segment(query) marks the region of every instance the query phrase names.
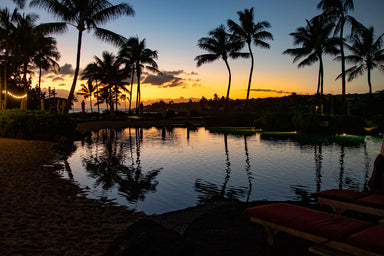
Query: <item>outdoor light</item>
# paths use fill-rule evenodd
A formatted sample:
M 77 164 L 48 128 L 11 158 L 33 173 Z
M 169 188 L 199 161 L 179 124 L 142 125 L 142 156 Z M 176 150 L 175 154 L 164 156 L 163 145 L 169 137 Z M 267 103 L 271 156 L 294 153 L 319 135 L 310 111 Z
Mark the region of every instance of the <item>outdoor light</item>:
M 27 94 L 20 96 L 15 95 L 8 91 L 7 92 L 7 94 L 14 98 L 18 99 L 22 99 L 28 96 L 27 95 Z M 6 91 L 3 91 L 3 92 L 5 95 Z

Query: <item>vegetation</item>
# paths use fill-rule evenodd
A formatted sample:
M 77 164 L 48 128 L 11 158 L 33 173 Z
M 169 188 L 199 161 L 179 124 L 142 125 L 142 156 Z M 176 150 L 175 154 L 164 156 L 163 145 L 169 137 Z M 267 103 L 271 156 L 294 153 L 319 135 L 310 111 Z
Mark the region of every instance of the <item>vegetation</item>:
M 73 122 L 68 116 L 46 111 L 27 110 L 5 110 L 0 112 L 0 136 L 24 139 L 47 140 L 53 140 L 62 137 L 73 137 L 75 125 Z
M 344 71 L 348 76 L 348 82 L 367 71 L 367 78 L 369 89 L 370 95 L 372 92 L 371 73 L 372 69 L 377 68 L 384 70 L 384 65 L 379 63 L 384 61 L 384 49 L 382 43 L 382 39 L 384 34 L 382 34 L 375 40 L 374 29 L 373 27 L 367 28 L 362 26 L 358 32 L 351 37 L 352 45 L 345 44 L 352 54 L 345 57 L 345 58 L 348 63 L 357 64 Z M 338 78 L 342 77 L 342 73 Z
M 219 27 L 209 32 L 209 37 L 204 37 L 198 40 L 198 45 L 200 48 L 209 52 L 208 54 L 198 55 L 195 59 L 197 62 L 197 68 L 206 63 L 210 63 L 220 58 L 224 61 L 227 68 L 229 74 L 226 101 L 228 103 L 231 83 L 231 71 L 228 62 L 228 57 L 235 58 L 244 57 L 248 57 L 250 54 L 239 52 L 244 44 L 238 37 L 235 37 L 228 34 L 224 25 L 220 25 Z M 227 103 L 225 109 L 227 110 Z
M 303 58 L 306 58 L 298 64 L 298 68 L 310 65 L 318 61 L 319 63 L 319 70 L 318 79 L 317 94 L 321 93 L 320 94 L 322 98 L 323 94 L 323 81 L 324 75 L 323 58 L 323 54 L 336 54 L 338 51 L 336 47 L 335 48 L 336 43 L 335 39 L 329 37 L 332 31 L 333 27 L 333 23 L 326 22 L 324 16 L 319 16 L 314 18 L 310 21 L 307 20 L 307 27 L 299 27 L 296 32 L 289 34 L 294 37 L 294 44 L 303 46 L 299 48 L 289 49 L 283 52 L 285 54 L 289 54 L 294 56 L 294 62 L 295 62 Z
M 371 70 L 378 68 L 383 72 L 383 58 L 382 33 L 376 39 L 373 27 L 366 27 L 348 14 L 355 8 L 352 0 L 320 0 L 317 6 L 323 13 L 307 21 L 306 26 L 298 28 L 291 34 L 298 48 L 288 49 L 283 53 L 292 55 L 301 67 L 319 62 L 317 93 L 322 96 L 319 103 L 317 96 L 306 96 L 292 95 L 287 97 L 272 99 L 248 99 L 251 88 L 254 60 L 252 45 L 268 49 L 270 45 L 265 41 L 273 39 L 272 34 L 265 30 L 271 26 L 267 21 L 254 22 L 253 8 L 238 11 L 238 22 L 227 20 L 227 26 L 221 25 L 199 40 L 197 46 L 208 52 L 194 58 L 198 66 L 223 58 L 229 75 L 226 97 L 221 98 L 216 94 L 212 101 L 203 97 L 199 103 L 185 103 L 187 110 L 181 113 L 176 110 L 169 110 L 167 103 L 158 104 L 159 118 L 204 118 L 209 125 L 239 126 L 254 127 L 270 130 L 285 130 L 320 131 L 318 125 L 328 122 L 327 131 L 341 131 L 347 127 L 350 131 L 361 132 L 363 127 L 382 126 L 383 118 L 376 109 L 383 109 L 382 102 L 378 96 L 382 96 L 382 92 L 372 94 Z M 57 62 L 61 54 L 57 51 L 56 40 L 49 34 L 65 31 L 70 23 L 78 29 L 78 42 L 75 73 L 69 97 L 72 102 L 79 70 L 82 39 L 82 33 L 86 30 L 93 30 L 98 38 L 113 43 L 119 47 L 118 55 L 104 51 L 101 58 L 95 56 L 95 62 L 88 65 L 81 74 L 83 79 L 87 79 L 87 83 L 78 93 L 89 99 L 92 110 L 92 98 L 96 96 L 98 109 L 103 102 L 112 115 L 118 108 L 119 102 L 129 100 L 129 113 L 131 108 L 134 77 L 137 76 L 136 114 L 141 116 L 141 77 L 145 68 L 157 74 L 161 74 L 156 62 L 158 55 L 157 51 L 146 48 L 145 39 L 139 40 L 139 37 L 126 38 L 111 31 L 100 28 L 100 25 L 123 15 L 133 15 L 133 9 L 125 3 L 114 5 L 105 0 L 68 1 L 54 0 L 32 0 L 30 5 L 40 7 L 57 16 L 62 22 L 51 23 L 36 25 L 37 15 L 21 13 L 16 9 L 12 12 L 6 8 L 0 10 L 0 65 L 1 91 L 5 90 L 13 93 L 12 97 L 1 94 L 0 101 L 0 109 L 19 108 L 21 99 L 28 95 L 28 109 L 40 109 L 40 101 L 46 97 L 40 90 L 40 84 L 32 89 L 31 84 L 31 77 L 34 72 L 33 68 L 38 68 L 40 78 L 42 70 L 58 70 Z M 245 100 L 230 100 L 231 74 L 228 58 L 251 57 L 251 65 Z M 338 78 L 342 78 L 342 96 L 334 95 L 324 95 L 324 64 L 322 59 L 325 54 L 338 55 L 335 59 L 341 61 L 342 71 Z M 366 71 L 371 98 L 367 99 L 366 95 L 346 95 L 345 75 L 349 81 L 363 74 Z M 56 104 L 59 100 L 54 98 L 50 105 L 51 110 L 59 110 Z M 22 8 L 28 1 L 15 0 Z M 145 107 L 146 110 L 157 109 L 155 105 Z M 351 27 L 351 32 L 346 36 L 345 29 Z M 346 69 L 345 63 L 353 65 Z M 241 52 L 245 46 L 248 52 Z M 131 89 L 126 88 L 130 82 Z
M 339 33 L 339 40 L 341 59 L 342 86 L 342 98 L 344 104 L 345 100 L 346 90 L 345 67 L 345 60 L 344 45 L 345 41 L 344 34 L 344 28 L 346 23 L 353 24 L 352 31 L 356 25 L 356 21 L 353 17 L 348 15 L 348 11 L 353 11 L 354 7 L 353 0 L 321 0 L 317 7 L 323 11 L 323 15 L 327 19 L 331 19 L 335 24 L 335 28 L 334 32 L 335 34 Z
M 137 84 L 136 111 L 136 114 L 138 114 L 141 102 L 141 94 L 140 85 L 141 75 L 144 69 L 145 68 L 149 70 L 154 73 L 161 74 L 158 68 L 158 66 L 155 60 L 158 58 L 158 54 L 156 50 L 152 50 L 146 47 L 145 39 L 140 41 L 138 37 L 132 37 L 125 42 L 121 47 L 119 53 L 119 57 L 123 60 L 126 65 L 126 69 L 129 73 L 129 69 L 133 70 L 132 71 L 131 84 L 131 93 L 132 91 L 133 81 L 134 77 L 134 73 L 136 70 Z M 131 95 L 129 107 L 129 112 L 131 112 L 131 101 L 132 97 Z M 147 67 L 143 65 L 148 64 Z
M 78 38 L 76 64 L 75 72 L 72 84 L 68 98 L 68 102 L 72 103 L 73 99 L 80 67 L 80 57 L 82 42 L 82 35 L 85 30 L 95 30 L 95 34 L 99 39 L 119 45 L 123 44 L 124 38 L 122 36 L 106 29 L 100 28 L 99 25 L 104 24 L 109 21 L 122 15 L 133 15 L 134 11 L 128 4 L 124 3 L 113 5 L 108 1 L 104 0 L 84 0 L 80 1 L 70 0 L 66 1 L 48 0 L 31 0 L 31 6 L 38 6 L 43 8 L 57 17 L 61 18 L 64 21 L 60 23 L 55 23 L 59 31 L 63 31 L 66 28 L 67 24 L 74 24 L 78 31 Z M 67 104 L 64 112 L 67 113 L 71 104 Z
M 272 34 L 264 30 L 270 27 L 270 23 L 266 21 L 259 22 L 255 25 L 254 20 L 253 8 L 249 9 L 251 10 L 245 9 L 243 12 L 239 11 L 238 13 L 240 24 L 238 24 L 231 20 L 228 20 L 227 22 L 229 29 L 233 34 L 233 35 L 241 40 L 246 43 L 248 47 L 249 55 L 251 58 L 251 66 L 248 85 L 246 100 L 246 104 L 248 103 L 251 85 L 253 71 L 254 65 L 254 57 L 251 46 L 252 42 L 256 46 L 258 46 L 269 49 L 270 45 L 262 40 L 268 39 L 273 40 Z

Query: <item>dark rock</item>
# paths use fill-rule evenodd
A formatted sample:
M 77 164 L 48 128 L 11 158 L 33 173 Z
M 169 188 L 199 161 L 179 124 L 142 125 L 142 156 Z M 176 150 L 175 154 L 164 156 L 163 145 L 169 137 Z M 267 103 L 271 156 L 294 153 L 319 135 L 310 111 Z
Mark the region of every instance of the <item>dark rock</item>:
M 104 255 L 107 256 L 140 256 L 149 256 L 157 255 L 155 256 L 189 255 L 193 255 L 193 251 L 185 243 L 182 237 L 175 231 L 168 229 L 153 221 L 143 219 L 130 226 L 122 235 L 115 239 Z

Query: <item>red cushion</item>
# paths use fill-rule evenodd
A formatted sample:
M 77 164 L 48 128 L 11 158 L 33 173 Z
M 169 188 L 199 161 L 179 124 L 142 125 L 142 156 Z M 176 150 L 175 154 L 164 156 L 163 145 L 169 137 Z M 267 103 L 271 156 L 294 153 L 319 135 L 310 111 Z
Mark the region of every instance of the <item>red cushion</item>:
M 326 190 L 317 192 L 310 194 L 314 197 L 320 197 L 337 200 L 347 202 L 351 202 L 358 199 L 368 195 L 370 193 L 351 190 L 341 189 L 329 189 L 331 190 Z
M 371 207 L 380 208 L 384 209 L 384 195 L 373 194 L 356 200 L 356 203 L 363 205 L 369 206 Z
M 258 206 L 246 209 L 246 214 L 281 225 L 333 240 L 340 241 L 344 240 L 349 234 L 360 231 L 372 225 L 371 223 L 363 221 L 320 211 L 285 203 L 277 203 L 260 206 Z
M 347 238 L 346 242 L 351 245 L 364 249 L 382 254 L 384 254 L 384 244 L 383 240 L 384 238 L 384 225 L 379 225 L 372 227 L 357 233 L 351 235 Z

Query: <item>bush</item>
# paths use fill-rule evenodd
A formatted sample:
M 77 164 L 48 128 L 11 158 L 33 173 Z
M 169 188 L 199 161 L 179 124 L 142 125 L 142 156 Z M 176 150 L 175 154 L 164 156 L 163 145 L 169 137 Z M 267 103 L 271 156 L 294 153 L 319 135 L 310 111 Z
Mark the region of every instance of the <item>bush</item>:
M 19 110 L 15 109 L 11 110 L 0 111 L 0 136 L 13 138 L 43 140 L 53 140 L 58 137 L 64 136 L 65 137 L 72 137 L 74 134 L 75 125 L 71 119 L 66 115 L 59 114 L 46 111 L 30 110 Z

